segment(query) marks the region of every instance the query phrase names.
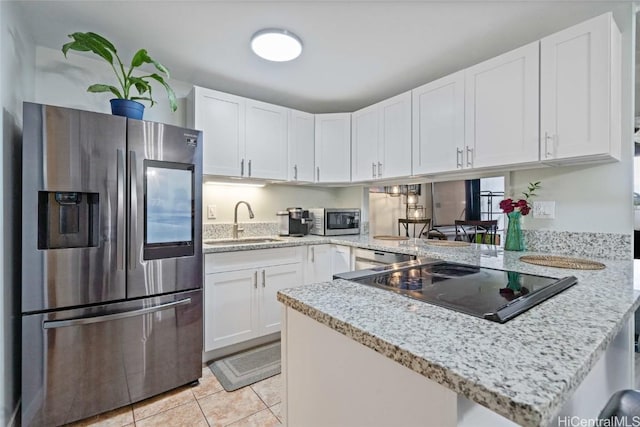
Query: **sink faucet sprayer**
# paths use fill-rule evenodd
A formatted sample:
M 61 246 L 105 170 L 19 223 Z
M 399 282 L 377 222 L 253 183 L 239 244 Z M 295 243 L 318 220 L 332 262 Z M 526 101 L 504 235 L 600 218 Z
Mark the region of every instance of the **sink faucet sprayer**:
M 240 201 L 235 205 L 234 212 L 234 221 L 232 235 L 233 239 L 237 239 L 238 237 L 238 233 L 245 230 L 243 228 L 239 228 L 238 225 L 238 207 L 240 204 L 244 204 L 247 206 L 249 214 L 250 219 L 254 219 L 254 214 L 251 207 L 249 203 L 245 201 Z

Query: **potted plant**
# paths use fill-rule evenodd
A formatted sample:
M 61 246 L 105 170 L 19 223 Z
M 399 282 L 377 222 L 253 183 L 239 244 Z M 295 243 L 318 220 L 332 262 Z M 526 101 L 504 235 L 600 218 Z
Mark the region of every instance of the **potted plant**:
M 153 100 L 152 93 L 151 79 L 163 85 L 166 90 L 169 100 L 171 110 L 176 112 L 177 108 L 175 93 L 162 76 L 157 73 L 133 75 L 133 71 L 144 64 L 153 64 L 160 73 L 165 74 L 167 79 L 170 77 L 169 72 L 164 66 L 150 57 L 145 49 L 138 50 L 134 55 L 127 71 L 113 44 L 105 38 L 93 32 L 76 32 L 68 36 L 74 40 L 63 45 L 62 50 L 66 58 L 68 50 L 73 50 L 82 52 L 91 51 L 109 63 L 113 69 L 120 87 L 104 84 L 94 84 L 88 87 L 87 91 L 95 93 L 110 92 L 117 97 L 110 101 L 113 114 L 141 120 L 144 110 L 144 105 L 136 101 L 149 101 L 152 107 L 156 102 Z M 134 94 L 133 88 L 138 94 Z

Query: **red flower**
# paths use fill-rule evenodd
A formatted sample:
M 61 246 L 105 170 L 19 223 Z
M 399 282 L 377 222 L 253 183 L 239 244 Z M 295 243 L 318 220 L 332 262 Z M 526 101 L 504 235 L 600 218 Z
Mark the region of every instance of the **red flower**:
M 513 204 L 506 206 L 502 208 L 503 212 L 506 213 L 510 213 L 514 211 L 514 209 L 515 209 Z
M 508 198 L 503 200 L 499 203 L 499 207 L 504 210 L 508 208 L 508 207 L 512 207 L 513 202 L 512 199 Z
M 504 213 L 510 213 L 517 210 L 523 215 L 527 215 L 531 210 L 531 206 L 529 202 L 529 197 L 536 196 L 535 191 L 540 188 L 540 181 L 532 183 L 530 182 L 526 192 L 521 193 L 525 196 L 525 199 L 520 199 L 516 202 L 509 198 L 503 200 L 499 203 L 499 207 L 503 210 Z

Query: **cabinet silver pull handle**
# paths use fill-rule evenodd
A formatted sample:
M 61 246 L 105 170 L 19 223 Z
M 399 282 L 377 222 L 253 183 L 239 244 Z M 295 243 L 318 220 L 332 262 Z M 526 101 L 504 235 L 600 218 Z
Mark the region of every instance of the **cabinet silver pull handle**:
M 241 159 L 241 176 L 244 176 L 244 159 Z
M 553 137 L 549 135 L 548 136 L 548 132 L 545 132 L 544 140 L 545 148 L 545 158 L 553 157 L 552 156 L 552 152 L 549 151 L 548 146 L 548 142 L 551 138 L 553 144 Z
M 266 272 L 263 268 L 262 273 L 262 287 L 265 288 L 266 286 Z
M 456 148 L 456 168 L 463 168 L 463 150 L 457 147 Z
M 473 148 L 467 147 L 466 148 L 467 156 L 467 160 L 466 164 L 468 167 L 472 167 L 473 165 Z
M 376 176 L 376 166 L 374 162 L 372 162 L 372 177 L 375 178 Z
M 248 176 L 251 177 L 252 173 L 252 160 L 248 160 Z
M 297 180 L 298 178 L 298 170 L 297 165 L 294 165 L 294 180 Z
M 383 166 L 381 162 L 378 162 L 378 177 L 382 177 L 382 166 Z
M 320 180 L 320 169 L 318 165 L 317 170 L 317 182 L 321 181 Z
M 258 281 L 258 271 L 256 271 L 258 270 L 254 271 L 254 288 L 257 289 Z

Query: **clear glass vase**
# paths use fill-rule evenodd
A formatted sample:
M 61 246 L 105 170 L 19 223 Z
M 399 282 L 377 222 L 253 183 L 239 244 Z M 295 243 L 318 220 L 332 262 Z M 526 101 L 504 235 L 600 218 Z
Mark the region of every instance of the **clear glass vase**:
M 518 211 L 514 211 L 507 214 L 508 219 L 508 223 L 504 249 L 512 251 L 524 251 L 525 247 L 521 227 L 521 213 Z

